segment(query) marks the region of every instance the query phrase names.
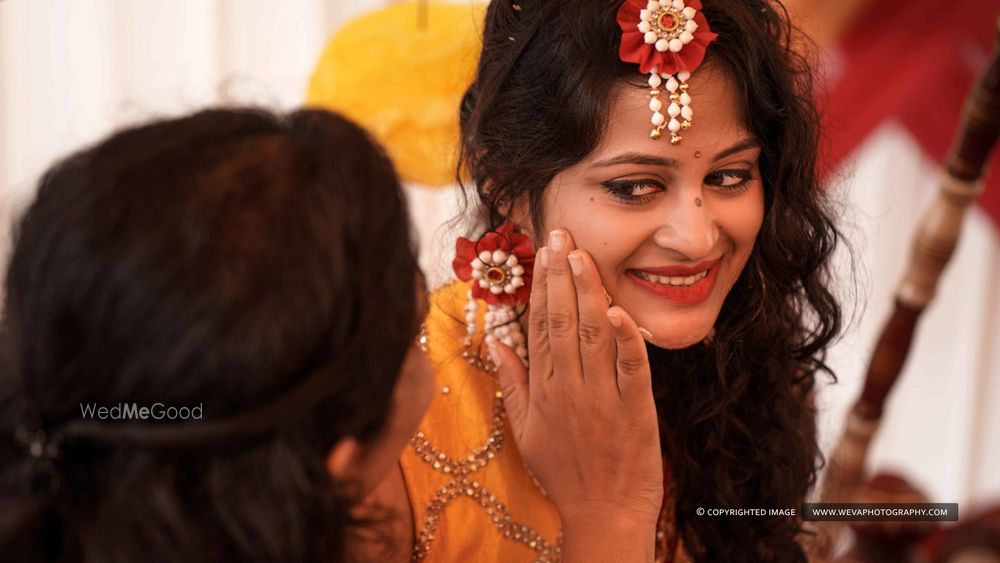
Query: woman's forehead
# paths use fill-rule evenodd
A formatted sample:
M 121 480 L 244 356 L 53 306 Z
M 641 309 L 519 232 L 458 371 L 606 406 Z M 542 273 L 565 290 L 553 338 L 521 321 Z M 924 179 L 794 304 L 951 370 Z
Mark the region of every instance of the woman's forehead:
M 725 73 L 707 67 L 692 75 L 689 91 L 693 99 L 691 106 L 694 113 L 691 127 L 684 132 L 683 139 L 674 146 L 666 136 L 655 140 L 648 135 L 652 128 L 649 89 L 627 84 L 620 86 L 614 94 L 609 117 L 600 142 L 588 160 L 604 159 L 613 154 L 625 151 L 662 155 L 671 158 L 683 158 L 697 152 L 710 155 L 752 136 L 743 124 L 736 89 L 731 86 L 731 81 Z

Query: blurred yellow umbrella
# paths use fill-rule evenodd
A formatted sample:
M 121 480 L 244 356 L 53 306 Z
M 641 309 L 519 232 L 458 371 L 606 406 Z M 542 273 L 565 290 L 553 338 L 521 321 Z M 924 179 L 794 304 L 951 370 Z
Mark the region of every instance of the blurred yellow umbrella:
M 468 3 L 404 2 L 366 14 L 348 23 L 327 44 L 311 79 L 307 94 L 307 105 L 337 111 L 365 126 L 387 149 L 403 181 L 428 186 L 441 186 L 454 184 L 459 135 L 458 114 L 462 94 L 473 79 L 481 45 L 481 25 L 485 11 L 485 5 Z

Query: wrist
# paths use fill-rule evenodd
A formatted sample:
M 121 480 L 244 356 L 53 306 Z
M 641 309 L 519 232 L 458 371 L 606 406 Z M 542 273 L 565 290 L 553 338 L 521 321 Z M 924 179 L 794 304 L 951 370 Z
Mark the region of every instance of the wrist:
M 655 529 L 660 515 L 658 510 L 640 510 L 636 508 L 625 508 L 619 503 L 597 503 L 589 502 L 570 505 L 556 505 L 564 528 L 570 527 L 585 528 L 597 526 L 602 527 L 612 527 L 623 531 Z
M 563 529 L 569 531 L 589 532 L 595 530 L 600 530 L 606 534 L 614 533 L 623 534 L 639 534 L 646 533 L 655 534 L 657 519 L 649 516 L 626 512 L 592 512 L 586 513 L 567 514 L 561 517 Z
M 587 512 L 567 514 L 562 521 L 563 539 L 563 561 L 570 563 L 584 563 L 614 561 L 626 563 L 651 562 L 655 554 L 656 519 L 640 514 L 618 511 L 612 513 L 591 511 Z

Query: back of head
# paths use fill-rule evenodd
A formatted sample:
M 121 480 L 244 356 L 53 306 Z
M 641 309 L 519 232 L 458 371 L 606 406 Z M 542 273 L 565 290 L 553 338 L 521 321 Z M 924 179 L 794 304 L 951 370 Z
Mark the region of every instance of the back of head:
M 329 478 L 324 456 L 341 437 L 371 438 L 382 428 L 399 368 L 415 332 L 414 280 L 416 274 L 404 204 L 390 163 L 359 128 L 332 114 L 307 110 L 280 117 L 260 110 L 213 110 L 126 130 L 57 164 L 42 179 L 36 200 L 19 225 L 6 288 L 0 433 L 0 545 L 5 559 L 98 560 L 311 560 L 336 557 L 344 549 L 345 491 Z M 85 438 L 58 442 L 61 428 L 80 424 L 90 408 L 148 406 L 163 419 L 145 421 L 121 444 L 114 433 L 136 423 L 110 420 L 89 428 Z M 17 439 L 45 432 L 54 455 L 28 455 Z M 178 432 L 144 448 L 143 435 L 166 427 Z M 204 428 L 264 408 L 254 421 Z M 265 408 L 278 397 L 290 397 L 276 413 Z M 296 391 L 306 381 L 313 392 Z

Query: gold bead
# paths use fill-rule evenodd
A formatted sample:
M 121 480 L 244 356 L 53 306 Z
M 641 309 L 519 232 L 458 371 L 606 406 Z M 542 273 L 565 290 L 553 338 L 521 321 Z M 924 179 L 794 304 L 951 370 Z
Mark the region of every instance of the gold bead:
M 680 98 L 680 94 L 679 94 L 675 92 L 671 94 L 670 95 L 670 100 L 673 101 L 678 101 Z
M 651 130 L 650 135 L 649 135 L 651 139 L 656 139 L 660 138 L 661 134 L 660 130 L 658 129 L 655 129 Z
M 689 84 L 685 82 L 686 83 L 681 83 L 679 87 L 681 91 L 687 91 L 689 87 Z
M 660 91 L 661 90 L 653 88 L 655 89 L 651 89 L 649 93 L 650 96 L 658 96 L 660 93 Z
M 686 120 L 682 122 L 681 123 L 681 128 L 687 130 L 685 129 L 689 129 L 691 126 L 691 122 L 687 120 Z
M 495 397 L 498 399 L 502 399 L 503 397 L 503 392 L 498 390 L 498 391 L 495 392 Z
M 425 325 L 421 324 L 417 340 L 417 344 L 422 351 L 427 352 L 428 341 L 429 341 Z
M 674 144 L 678 144 L 682 139 L 681 135 L 673 134 L 671 137 L 671 143 Z

